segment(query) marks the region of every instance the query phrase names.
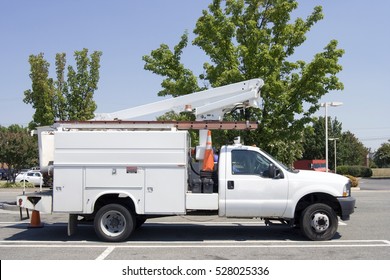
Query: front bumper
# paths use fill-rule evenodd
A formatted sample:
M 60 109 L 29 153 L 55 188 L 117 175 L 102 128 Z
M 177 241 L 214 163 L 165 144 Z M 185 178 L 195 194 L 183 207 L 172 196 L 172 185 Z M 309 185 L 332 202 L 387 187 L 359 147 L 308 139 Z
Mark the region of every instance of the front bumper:
M 344 221 L 349 220 L 350 218 L 350 214 L 352 214 L 354 212 L 356 200 L 354 197 L 348 196 L 350 197 L 341 197 L 337 198 L 338 201 L 341 208 L 340 218 Z

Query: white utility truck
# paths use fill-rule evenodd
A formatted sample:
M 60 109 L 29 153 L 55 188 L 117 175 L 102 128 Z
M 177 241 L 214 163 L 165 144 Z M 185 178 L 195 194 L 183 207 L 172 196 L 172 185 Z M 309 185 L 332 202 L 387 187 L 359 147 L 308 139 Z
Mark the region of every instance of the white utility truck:
M 238 142 L 220 148 L 218 161 L 212 170 L 202 170 L 208 148 L 205 143 L 210 140 L 208 131 L 214 129 L 255 129 L 257 124 L 246 122 L 229 123 L 221 121 L 223 114 L 237 108 L 259 107 L 261 79 L 254 79 L 141 106 L 115 113 L 97 116 L 98 120 L 83 122 L 68 122 L 56 123 L 52 126 L 38 128 L 39 151 L 41 171 L 53 176 L 53 187 L 51 191 L 19 195 L 17 200 L 20 207 L 42 212 L 69 213 L 68 234 L 72 235 L 81 219 L 93 222 L 96 234 L 101 240 L 116 242 L 127 240 L 133 232 L 149 218 L 173 215 L 189 215 L 193 214 L 218 215 L 222 217 L 242 217 L 263 218 L 268 225 L 274 221 L 299 227 L 304 235 L 311 240 L 328 240 L 334 236 L 338 227 L 338 216 L 345 221 L 354 212 L 355 200 L 351 195 L 351 182 L 345 177 L 335 174 L 311 171 L 296 171 L 285 166 L 257 147 L 243 145 Z M 196 115 L 197 121 L 187 122 L 127 121 L 144 115 L 169 110 L 188 111 Z M 188 129 L 200 129 L 200 144 L 193 157 Z

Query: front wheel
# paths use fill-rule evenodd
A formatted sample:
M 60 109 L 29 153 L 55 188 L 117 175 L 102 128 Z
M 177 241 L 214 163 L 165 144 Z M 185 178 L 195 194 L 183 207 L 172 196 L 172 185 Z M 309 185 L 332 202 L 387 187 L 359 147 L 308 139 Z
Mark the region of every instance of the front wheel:
M 329 206 L 325 204 L 320 203 L 316 203 L 307 207 L 303 212 L 301 218 L 301 222 L 300 224 L 302 233 L 309 239 L 315 241 L 322 241 L 331 239 L 337 231 L 338 225 L 338 219 L 336 214 L 333 209 Z
M 133 214 L 125 207 L 119 204 L 109 204 L 104 206 L 98 210 L 95 216 L 94 223 L 94 228 L 97 235 L 101 240 L 111 242 L 121 242 L 126 240 L 131 234 L 134 230 L 135 226 L 135 219 Z

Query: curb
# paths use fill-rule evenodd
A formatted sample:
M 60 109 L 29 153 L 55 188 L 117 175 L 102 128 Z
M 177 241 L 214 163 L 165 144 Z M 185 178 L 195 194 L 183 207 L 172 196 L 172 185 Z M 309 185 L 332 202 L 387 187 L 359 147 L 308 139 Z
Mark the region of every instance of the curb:
M 4 210 L 13 211 L 19 211 L 20 207 L 15 204 L 17 203 L 13 204 L 5 203 L 0 203 L 0 208 Z

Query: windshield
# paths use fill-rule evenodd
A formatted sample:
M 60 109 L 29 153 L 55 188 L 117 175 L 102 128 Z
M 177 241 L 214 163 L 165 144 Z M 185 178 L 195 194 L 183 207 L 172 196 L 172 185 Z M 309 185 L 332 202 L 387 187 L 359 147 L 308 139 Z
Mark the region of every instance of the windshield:
M 260 151 L 268 156 L 271 160 L 275 162 L 284 169 L 289 172 L 296 173 L 300 172 L 298 171 L 300 170 L 296 170 L 292 168 L 288 167 L 283 163 L 278 160 L 268 153 L 262 150 Z

